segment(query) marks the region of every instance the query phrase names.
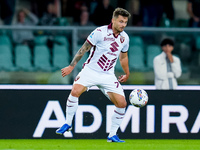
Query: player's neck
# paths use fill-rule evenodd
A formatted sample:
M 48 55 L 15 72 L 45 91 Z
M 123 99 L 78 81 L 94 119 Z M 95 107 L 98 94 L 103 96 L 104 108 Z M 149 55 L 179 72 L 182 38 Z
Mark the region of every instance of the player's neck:
M 113 35 L 116 37 L 119 37 L 117 36 L 121 33 L 120 32 L 114 33 L 113 31 Z
M 116 38 L 120 33 L 121 32 L 117 31 L 112 25 L 113 34 Z

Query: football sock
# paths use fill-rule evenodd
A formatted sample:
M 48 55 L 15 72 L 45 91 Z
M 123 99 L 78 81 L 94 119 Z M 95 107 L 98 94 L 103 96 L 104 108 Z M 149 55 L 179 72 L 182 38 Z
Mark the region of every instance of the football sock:
M 116 135 L 118 129 L 124 117 L 125 113 L 125 108 L 118 108 L 116 107 L 114 111 L 114 113 L 112 117 L 112 122 L 109 135 L 108 137 L 112 137 L 112 136 Z
M 72 122 L 74 115 L 75 114 L 78 107 L 78 97 L 75 97 L 70 94 L 67 100 L 66 107 L 66 123 L 71 126 L 72 124 Z

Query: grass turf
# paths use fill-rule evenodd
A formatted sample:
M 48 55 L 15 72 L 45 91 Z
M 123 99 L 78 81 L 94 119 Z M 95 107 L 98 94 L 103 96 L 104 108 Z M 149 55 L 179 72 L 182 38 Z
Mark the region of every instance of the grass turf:
M 13 139 L 1 139 L 0 142 L 0 150 L 38 150 L 36 149 L 45 150 L 97 150 L 199 150 L 200 148 L 200 140 L 147 140 L 131 139 L 127 140 L 126 138 L 125 143 L 109 143 L 104 139 L 93 139 L 95 140 L 87 139 L 83 139 L 85 140 L 79 139 L 17 139 L 19 140 Z

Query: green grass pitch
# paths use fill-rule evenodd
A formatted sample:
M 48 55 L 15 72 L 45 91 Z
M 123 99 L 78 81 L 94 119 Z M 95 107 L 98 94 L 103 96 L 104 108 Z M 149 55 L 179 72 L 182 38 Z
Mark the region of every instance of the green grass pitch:
M 83 139 L 32 139 L 1 139 L 0 142 L 0 150 L 199 150 L 200 148 L 200 140 L 186 140 L 188 139 L 182 140 L 151 140 L 127 139 L 126 138 L 125 143 L 109 143 L 104 139 Z

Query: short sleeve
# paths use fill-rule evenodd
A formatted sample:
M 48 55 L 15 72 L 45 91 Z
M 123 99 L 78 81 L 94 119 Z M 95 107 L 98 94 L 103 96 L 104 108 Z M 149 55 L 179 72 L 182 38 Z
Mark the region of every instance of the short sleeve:
M 129 37 L 127 36 L 126 38 L 128 39 L 125 39 L 125 44 L 122 50 L 121 51 L 121 52 L 125 52 L 124 53 L 128 51 L 129 47 Z
M 102 34 L 100 33 L 102 32 L 101 29 L 98 28 L 96 29 L 92 32 L 91 33 L 87 38 L 87 40 L 92 46 L 96 45 L 99 39 L 102 39 L 100 38 Z

